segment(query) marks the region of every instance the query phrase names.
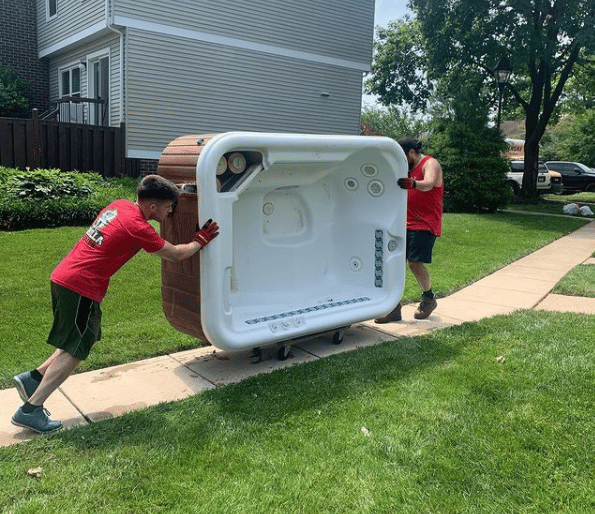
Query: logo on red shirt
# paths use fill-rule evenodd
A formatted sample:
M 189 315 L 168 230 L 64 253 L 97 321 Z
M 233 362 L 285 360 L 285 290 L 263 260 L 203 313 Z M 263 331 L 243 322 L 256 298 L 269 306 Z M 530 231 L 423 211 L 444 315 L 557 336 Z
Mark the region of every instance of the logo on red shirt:
M 103 235 L 101 232 L 101 230 L 117 217 L 118 211 L 117 209 L 105 211 L 102 215 L 98 217 L 88 230 L 86 234 L 86 238 L 87 242 L 93 246 L 97 245 L 101 245 L 103 241 Z

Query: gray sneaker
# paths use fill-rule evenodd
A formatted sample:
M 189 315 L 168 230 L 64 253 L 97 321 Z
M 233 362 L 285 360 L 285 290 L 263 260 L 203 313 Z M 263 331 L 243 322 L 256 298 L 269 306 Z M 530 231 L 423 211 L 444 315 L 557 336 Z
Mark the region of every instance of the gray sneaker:
M 30 370 L 13 377 L 13 383 L 17 390 L 23 402 L 26 402 L 33 394 L 39 385 L 41 383 L 33 378 L 32 378 Z
M 50 419 L 46 410 L 41 406 L 34 409 L 31 413 L 27 414 L 23 412 L 22 407 L 20 407 L 12 417 L 11 422 L 15 425 L 25 428 L 27 428 L 39 433 L 49 433 L 62 428 L 62 423 L 59 421 L 55 421 Z

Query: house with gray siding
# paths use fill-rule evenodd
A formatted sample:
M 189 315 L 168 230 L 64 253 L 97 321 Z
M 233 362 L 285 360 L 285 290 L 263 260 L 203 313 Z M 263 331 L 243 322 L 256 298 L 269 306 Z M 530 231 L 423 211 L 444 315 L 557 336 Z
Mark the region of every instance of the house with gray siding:
M 179 0 L 175 2 L 160 0 L 37 0 L 38 56 L 49 63 L 50 102 L 68 96 L 97 99 L 103 103 L 76 105 L 59 113 L 64 121 L 78 121 L 85 115 L 91 123 L 109 125 L 126 124 L 126 157 L 157 160 L 166 144 L 180 135 L 238 130 L 355 135 L 359 133 L 363 73 L 369 71 L 372 57 L 374 0 Z

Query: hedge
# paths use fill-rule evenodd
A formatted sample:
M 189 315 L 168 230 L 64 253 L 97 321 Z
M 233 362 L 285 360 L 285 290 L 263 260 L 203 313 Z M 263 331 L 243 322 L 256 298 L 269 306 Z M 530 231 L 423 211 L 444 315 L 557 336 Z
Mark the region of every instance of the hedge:
M 82 226 L 89 225 L 103 207 L 115 199 L 122 198 L 135 199 L 137 181 L 129 178 L 118 178 L 104 179 L 97 173 L 61 172 L 57 170 L 46 170 L 24 171 L 0 167 L 0 230 L 7 231 L 65 226 Z

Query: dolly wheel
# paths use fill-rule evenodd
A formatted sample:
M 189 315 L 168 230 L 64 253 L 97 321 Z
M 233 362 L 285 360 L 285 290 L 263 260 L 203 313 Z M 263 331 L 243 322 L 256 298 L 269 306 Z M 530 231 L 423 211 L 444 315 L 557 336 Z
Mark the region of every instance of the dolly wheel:
M 285 346 L 281 346 L 277 352 L 277 356 L 278 360 L 282 361 L 286 360 L 289 356 L 290 354 L 291 348 L 290 344 Z
M 262 351 L 260 347 L 256 347 L 252 349 L 250 360 L 251 358 L 251 363 L 254 364 L 261 362 L 263 360 Z
M 342 331 L 338 331 L 333 334 L 332 341 L 333 344 L 337 345 L 342 343 L 344 338 L 344 334 Z

